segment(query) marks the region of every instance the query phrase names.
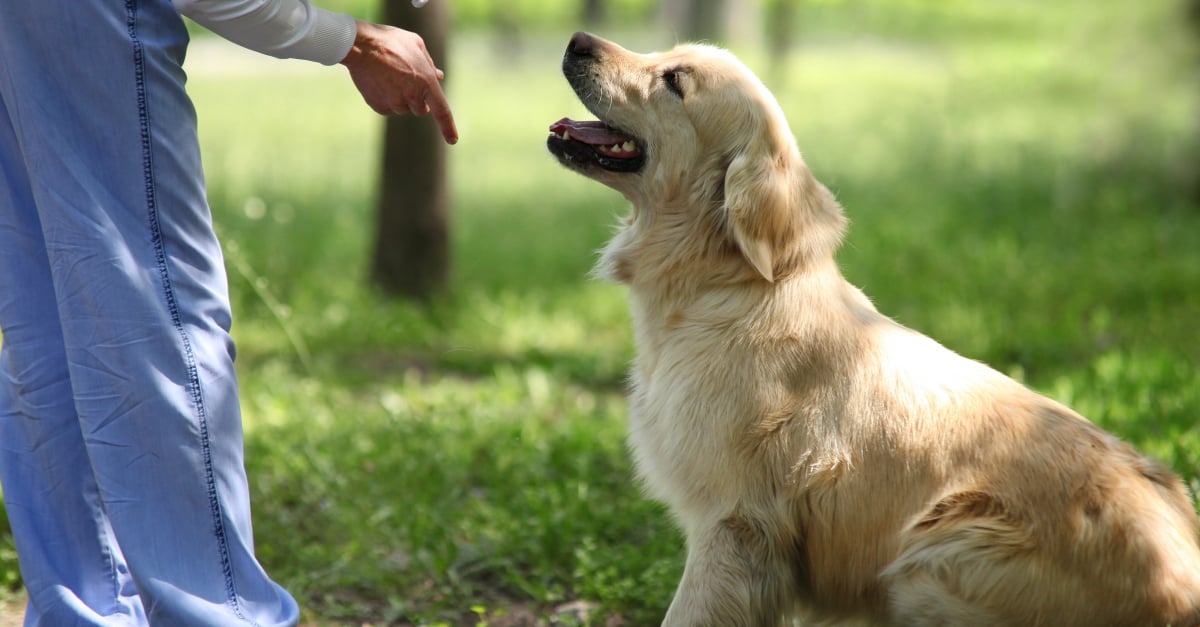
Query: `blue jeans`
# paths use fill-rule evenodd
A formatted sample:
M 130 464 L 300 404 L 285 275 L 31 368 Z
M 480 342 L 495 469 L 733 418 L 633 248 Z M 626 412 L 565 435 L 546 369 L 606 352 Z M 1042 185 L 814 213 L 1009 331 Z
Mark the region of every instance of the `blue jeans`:
M 289 594 L 270 580 L 254 556 L 226 277 L 207 202 L 192 106 L 181 67 L 188 40 L 184 25 L 168 0 L 8 0 L 0 12 L 0 468 L 4 499 L 29 597 L 26 625 L 295 625 L 299 610 Z

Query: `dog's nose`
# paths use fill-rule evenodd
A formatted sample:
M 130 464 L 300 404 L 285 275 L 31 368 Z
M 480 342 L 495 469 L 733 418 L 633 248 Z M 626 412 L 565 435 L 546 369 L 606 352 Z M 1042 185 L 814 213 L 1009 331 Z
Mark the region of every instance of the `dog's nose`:
M 587 32 L 576 32 L 571 38 L 567 48 L 567 54 L 571 56 L 584 57 L 589 57 L 593 56 L 596 42 L 595 38 Z

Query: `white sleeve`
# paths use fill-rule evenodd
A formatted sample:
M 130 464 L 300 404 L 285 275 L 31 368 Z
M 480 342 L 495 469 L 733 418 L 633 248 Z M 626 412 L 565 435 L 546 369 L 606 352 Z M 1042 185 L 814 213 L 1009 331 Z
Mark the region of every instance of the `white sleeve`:
M 354 41 L 357 27 L 353 16 L 333 12 L 314 6 L 311 0 L 172 0 L 177 11 L 219 35 L 246 48 L 275 57 L 304 59 L 330 65 L 340 62 L 348 53 Z

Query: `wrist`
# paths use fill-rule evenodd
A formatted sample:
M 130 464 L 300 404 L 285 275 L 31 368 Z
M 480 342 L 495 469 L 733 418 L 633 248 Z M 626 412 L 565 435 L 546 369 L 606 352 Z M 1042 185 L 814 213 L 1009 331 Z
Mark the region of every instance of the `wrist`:
M 340 63 L 349 67 L 355 64 L 366 55 L 369 50 L 375 46 L 376 37 L 374 32 L 378 30 L 378 25 L 355 18 L 356 29 L 354 39 L 347 53 Z

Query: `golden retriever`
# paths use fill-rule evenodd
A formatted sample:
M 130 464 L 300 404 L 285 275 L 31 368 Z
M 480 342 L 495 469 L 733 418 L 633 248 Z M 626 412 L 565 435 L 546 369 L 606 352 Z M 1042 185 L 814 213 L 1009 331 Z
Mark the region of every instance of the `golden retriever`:
M 779 107 L 760 81 L 726 50 L 686 44 L 662 53 L 639 55 L 586 33 L 575 34 L 563 59 L 564 75 L 597 122 L 560 121 L 552 125 L 547 147 L 564 165 L 621 192 L 634 207 L 602 254 L 598 273 L 628 285 L 638 354 L 631 374 L 630 443 L 640 473 L 653 496 L 668 504 L 687 535 L 687 563 L 664 625 L 775 626 L 796 615 L 820 621 L 897 625 L 1200 625 L 1200 524 L 1183 483 L 1161 464 L 1146 458 L 1066 407 L 885 317 L 842 276 L 833 258 L 846 226 L 842 208 L 806 167 Z

